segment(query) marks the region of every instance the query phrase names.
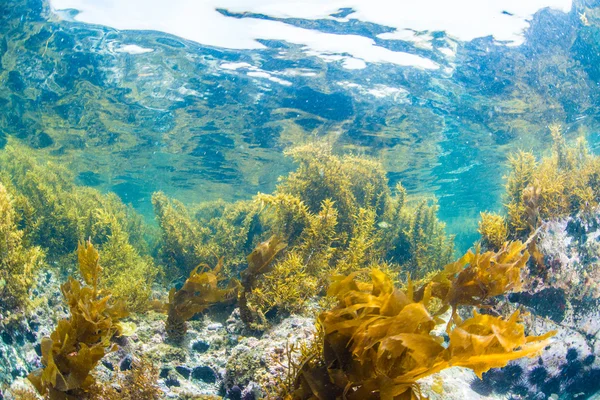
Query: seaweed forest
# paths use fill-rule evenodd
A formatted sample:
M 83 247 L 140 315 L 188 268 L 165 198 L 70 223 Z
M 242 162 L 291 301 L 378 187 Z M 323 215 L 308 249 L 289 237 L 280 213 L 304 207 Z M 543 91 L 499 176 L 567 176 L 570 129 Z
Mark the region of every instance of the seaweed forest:
M 36 160 L 30 151 L 14 143 L 1 153 L 0 209 L 2 213 L 1 267 L 2 325 L 5 340 L 31 341 L 41 357 L 22 372 L 14 366 L 20 385 L 5 381 L 7 395 L 19 399 L 158 399 L 166 395 L 164 388 L 192 398 L 221 398 L 216 395 L 194 393 L 183 381 L 217 385 L 221 394 L 230 398 L 309 399 L 417 399 L 445 391 L 443 383 L 420 383 L 453 366 L 474 371 L 478 378 L 516 361 L 540 356 L 558 332 L 551 324 L 531 322 L 536 307 L 524 300 L 543 287 L 555 288 L 560 267 L 544 255 L 544 228 L 552 221 L 575 217 L 590 222 L 600 200 L 600 159 L 589 152 L 583 139 L 569 146 L 558 126 L 551 127 L 554 146 L 550 155 L 538 159 L 533 153 L 519 152 L 509 158 L 504 213 L 481 213 L 480 240 L 464 255 L 456 254 L 452 238 L 438 218 L 436 199 L 411 196 L 400 183 L 391 189 L 384 169 L 378 160 L 350 153 L 337 154 L 327 142 L 312 142 L 285 150 L 296 169 L 279 178 L 275 192 L 236 202 L 216 201 L 187 205 L 158 191 L 152 197 L 156 222 L 148 221 L 114 195 L 76 184 L 70 171 L 54 163 Z M 291 320 L 305 336 L 269 337 Z M 252 350 L 264 338 L 284 347 L 263 349 L 261 366 Z M 222 366 L 207 360 L 213 350 L 227 360 Z M 563 298 L 582 301 L 582 294 L 572 288 Z M 586 296 L 593 296 L 597 288 L 587 287 Z

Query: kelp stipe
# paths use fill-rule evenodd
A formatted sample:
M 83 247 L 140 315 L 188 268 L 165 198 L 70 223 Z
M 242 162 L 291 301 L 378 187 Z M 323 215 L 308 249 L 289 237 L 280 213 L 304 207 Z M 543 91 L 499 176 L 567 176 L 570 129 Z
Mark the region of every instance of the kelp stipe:
M 180 344 L 184 338 L 187 331 L 186 321 L 190 319 L 195 315 L 202 312 L 211 306 L 220 303 L 235 301 L 239 284 L 235 281 L 230 281 L 230 286 L 225 289 L 219 288 L 218 283 L 222 279 L 220 275 L 223 264 L 223 259 L 221 258 L 215 268 L 210 270 L 208 266 L 204 265 L 197 266 L 190 274 L 181 289 L 177 290 L 173 287 L 169 293 L 169 300 L 165 307 L 167 312 L 166 329 L 169 340 L 176 344 Z
M 74 399 L 81 398 L 96 382 L 91 372 L 107 352 L 115 350 L 117 345 L 111 343 L 111 339 L 121 331 L 120 320 L 128 315 L 124 301 L 112 301 L 110 291 L 99 288 L 102 268 L 99 264 L 99 254 L 90 242 L 79 244 L 78 251 L 79 270 L 85 285 L 70 277 L 67 283 L 60 287 L 69 308 L 70 318 L 60 320 L 50 337 L 43 338 L 41 343 L 42 363 L 44 367 L 29 374 L 28 378 L 41 395 L 53 400 Z
M 519 313 L 515 312 L 507 319 L 474 312 L 473 317 L 463 321 L 455 311 L 461 305 L 479 305 L 488 298 L 519 288 L 521 269 L 529 257 L 522 243 L 512 243 L 504 246 L 498 253 L 488 252 L 483 254 L 469 253 L 451 265 L 416 292 L 410 280 L 404 291 L 396 288 L 389 276 L 377 269 L 370 270 L 371 284 L 357 279 L 360 272 L 335 278 L 327 293 L 339 302 L 332 310 L 322 313 L 318 320 L 323 332 L 321 354 L 310 354 L 310 358 L 300 363 L 293 386 L 285 398 L 290 399 L 313 399 L 410 400 L 422 397 L 417 380 L 452 366 L 470 367 L 478 376 L 489 369 L 500 367 L 517 358 L 535 355 L 546 346 L 554 331 L 542 336 L 529 337 L 524 334 L 524 328 L 519 322 Z M 448 308 L 455 310 L 446 325 L 448 343 L 434 331 L 435 326 L 446 323 L 440 316 Z

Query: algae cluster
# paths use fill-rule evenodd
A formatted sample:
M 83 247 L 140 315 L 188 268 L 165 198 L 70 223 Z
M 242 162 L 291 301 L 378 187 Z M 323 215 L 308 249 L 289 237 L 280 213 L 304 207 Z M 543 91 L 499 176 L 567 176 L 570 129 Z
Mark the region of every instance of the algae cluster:
M 377 269 L 370 270 L 371 283 L 366 283 L 357 279 L 358 273 L 335 278 L 327 294 L 339 302 L 332 310 L 323 312 L 318 319 L 320 330 L 316 338 L 319 343 L 306 351 L 303 360 L 295 369 L 296 376 L 285 398 L 292 399 L 381 399 L 408 400 L 422 398 L 417 380 L 452 366 L 460 366 L 472 369 L 480 378 L 486 370 L 505 366 L 510 360 L 538 354 L 547 344 L 554 331 L 541 336 L 526 336 L 517 310 L 507 319 L 474 311 L 472 317 L 463 320 L 456 311 L 463 306 L 482 306 L 487 299 L 521 288 L 521 272 L 529 257 L 525 245 L 514 241 L 496 253 L 490 252 L 482 254 L 469 252 L 456 262 L 448 265 L 417 290 L 410 281 L 405 289 L 396 288 L 390 276 Z M 435 332 L 434 328 L 445 323 L 446 343 L 441 332 Z M 447 323 L 441 317 L 449 307 L 453 312 Z
M 287 150 L 298 168 L 282 178 L 273 194 L 258 193 L 253 199 L 230 203 L 210 202 L 188 207 L 160 192 L 154 194 L 153 203 L 160 232 L 157 240 L 141 217 L 114 195 L 76 185 L 69 171 L 53 164 L 37 162 L 20 147 L 9 147 L 0 158 L 2 167 L 0 201 L 4 224 L 0 229 L 9 240 L 3 267 L 5 290 L 19 294 L 22 303 L 29 294 L 34 273 L 43 269 L 44 256 L 59 266 L 45 266 L 65 275 L 74 271 L 66 264 L 77 257 L 83 284 L 71 277 L 60 287 L 70 312 L 41 343 L 42 367 L 28 376 L 40 394 L 50 399 L 89 398 L 114 398 L 118 393 L 95 378 L 94 369 L 109 352 L 117 349 L 117 338 L 127 325 L 122 321 L 134 312 L 134 318 L 157 318 L 164 323 L 164 347 L 186 359 L 187 323 L 214 306 L 237 306 L 245 334 L 258 335 L 278 319 L 292 313 L 310 314 L 319 309 L 320 338 L 302 351 L 313 358 L 297 367 L 285 386 L 293 398 L 310 398 L 322 394 L 334 399 L 351 390 L 353 398 L 410 398 L 419 395 L 417 379 L 453 365 L 464 365 L 480 373 L 541 349 L 543 338 L 525 338 L 517 312 L 507 319 L 478 314 L 464 321 L 459 315 L 459 307 L 483 307 L 490 298 L 521 288 L 522 270 L 529 256 L 520 241 L 504 245 L 499 252 L 470 252 L 454 263 L 452 238 L 446 234 L 434 200 L 410 197 L 399 183 L 392 192 L 382 165 L 376 160 L 351 154 L 335 154 L 327 143 L 315 142 Z M 152 399 L 159 393 L 151 383 L 155 372 L 141 359 L 140 369 L 114 376 L 117 387 L 138 380 L 142 386 L 129 386 Z M 443 338 L 433 331 L 446 310 L 452 310 L 446 329 L 451 346 L 442 346 Z M 409 278 L 402 290 L 393 284 L 401 275 Z M 364 271 L 371 271 L 371 283 L 366 282 Z M 150 315 L 152 307 L 165 314 Z M 128 398 L 125 388 L 117 392 Z
M 22 230 L 25 243 L 43 248 L 49 261 L 57 263 L 65 273 L 70 272 L 68 265 L 72 265 L 78 242 L 91 238 L 98 248 L 104 263 L 109 266 L 105 272 L 106 284 L 110 286 L 115 297 L 125 300 L 132 310 L 142 310 L 146 308 L 152 285 L 159 271 L 150 255 L 150 246 L 144 235 L 148 230 L 141 217 L 132 208 L 125 205 L 114 193 L 104 194 L 93 188 L 76 185 L 73 176 L 66 167 L 51 163 L 35 161 L 32 153 L 20 147 L 9 147 L 0 154 L 0 179 L 12 196 L 15 212 L 15 222 Z
M 214 263 L 223 255 L 225 259 L 225 270 L 233 272 L 243 266 L 245 258 L 258 243 L 260 239 L 275 235 L 287 244 L 288 249 L 282 257 L 274 262 L 248 294 L 246 299 L 258 313 L 263 315 L 274 309 L 286 312 L 300 311 L 315 294 L 324 294 L 331 274 L 347 273 L 363 268 L 386 263 L 386 268 L 398 272 L 409 271 L 414 278 L 420 278 L 448 263 L 453 255 L 452 238 L 445 233 L 444 224 L 437 219 L 435 202 L 425 199 L 411 199 L 400 184 L 393 194 L 390 189 L 384 169 L 378 161 L 354 155 L 335 155 L 328 143 L 316 142 L 293 148 L 286 152 L 298 165 L 296 170 L 281 178 L 274 194 L 258 194 L 253 200 L 224 205 L 208 212 L 205 204 L 194 213 L 175 200 L 170 200 L 162 193 L 155 194 L 153 200 L 158 221 L 162 229 L 162 241 L 159 248 L 159 254 L 173 279 L 185 274 L 199 263 Z
M 78 249 L 79 269 L 85 285 L 72 278 L 60 288 L 69 307 L 69 318 L 61 319 L 51 336 L 42 339 L 41 347 L 43 368 L 33 372 L 27 377 L 42 396 L 52 400 L 82 398 L 95 383 L 95 378 L 90 374 L 106 353 L 116 348 L 110 340 L 121 331 L 120 320 L 128 316 L 124 301 L 112 301 L 110 291 L 100 289 L 100 280 L 102 268 L 99 264 L 99 254 L 89 241 L 88 243 L 80 244 Z
M 482 212 L 479 230 L 482 236 L 483 244 L 491 248 L 499 248 L 506 239 L 525 238 L 534 231 L 545 221 L 560 218 L 581 213 L 584 217 L 591 214 L 600 205 L 600 157 L 591 154 L 583 137 L 579 138 L 570 146 L 563 135 L 561 125 L 553 124 L 549 128 L 553 144 L 551 154 L 537 159 L 533 152 L 519 151 L 508 158 L 509 171 L 505 178 L 505 216 Z

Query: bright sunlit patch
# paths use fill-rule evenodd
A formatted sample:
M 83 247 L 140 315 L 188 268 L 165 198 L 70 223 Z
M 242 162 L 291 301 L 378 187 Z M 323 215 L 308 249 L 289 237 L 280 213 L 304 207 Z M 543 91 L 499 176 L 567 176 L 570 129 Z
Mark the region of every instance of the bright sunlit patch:
M 307 53 L 332 62 L 334 55 L 345 69 L 363 69 L 370 63 L 388 63 L 425 69 L 437 69 L 438 65 L 426 57 L 399 51 L 393 51 L 377 45 L 373 39 L 358 35 L 325 33 L 314 29 L 299 28 L 281 21 L 255 18 L 229 18 L 215 10 L 226 9 L 233 12 L 254 12 L 275 18 L 326 19 L 344 22 L 352 19 L 391 27 L 392 31 L 378 35 L 379 39 L 408 41 L 423 49 L 433 50 L 427 31 L 445 31 L 452 39 L 467 40 L 492 35 L 498 41 L 514 45 L 522 43 L 524 30 L 528 27 L 531 16 L 541 8 L 550 7 L 567 12 L 571 7 L 571 0 L 455 0 L 423 0 L 418 2 L 405 0 L 334 0 L 326 2 L 319 0 L 287 1 L 261 0 L 51 0 L 52 7 L 62 18 L 69 17 L 81 22 L 108 26 L 122 30 L 151 30 L 164 32 L 206 45 L 234 49 L 256 49 L 265 48 L 257 39 L 279 40 L 303 46 Z M 351 13 L 342 17 L 334 15 L 342 8 L 353 9 Z M 79 14 L 65 11 L 70 9 L 78 10 Z
M 134 55 L 138 54 L 142 54 L 154 51 L 153 49 L 145 48 L 141 47 L 137 45 L 133 45 L 129 44 L 131 45 L 124 45 L 115 49 L 116 52 L 125 53 Z

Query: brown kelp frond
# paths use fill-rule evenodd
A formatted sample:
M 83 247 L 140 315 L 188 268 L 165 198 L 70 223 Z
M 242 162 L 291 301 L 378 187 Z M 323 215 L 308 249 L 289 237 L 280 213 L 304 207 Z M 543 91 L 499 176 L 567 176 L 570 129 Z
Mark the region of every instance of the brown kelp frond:
M 273 260 L 277 254 L 287 246 L 278 236 L 273 236 L 264 242 L 259 244 L 247 258 L 248 262 L 248 267 L 243 276 L 254 277 L 268 272 Z M 249 278 L 253 280 L 256 278 Z
M 345 399 L 350 400 L 415 399 L 422 398 L 417 380 L 452 366 L 461 366 L 473 369 L 479 375 L 491 368 L 501 367 L 517 358 L 536 355 L 547 344 L 547 340 L 554 332 L 534 337 L 525 336 L 523 326 L 519 324 L 519 313 L 515 313 L 507 320 L 493 316 L 474 313 L 473 317 L 463 321 L 454 312 L 447 326 L 449 344 L 445 347 L 443 338 L 435 333 L 434 327 L 445 322 L 438 316 L 439 310 L 431 299 L 437 297 L 448 305 L 480 305 L 485 298 L 518 288 L 518 273 L 527 256 L 523 254 L 524 245 L 516 243 L 505 246 L 499 253 L 469 253 L 424 286 L 423 290 L 415 292 L 410 281 L 404 290 L 396 288 L 388 275 L 376 269 L 370 270 L 371 282 L 367 283 L 357 279 L 359 272 L 335 278 L 327 294 L 337 299 L 338 305 L 331 310 L 320 314 L 319 321 L 324 332 L 322 354 L 301 364 L 288 399 Z M 502 274 L 509 275 L 497 284 L 492 282 Z M 483 269 L 492 270 L 490 276 L 486 277 Z M 470 287 L 480 284 L 484 288 L 475 290 Z M 460 290 L 469 290 L 465 296 L 459 294 Z
M 199 265 L 191 272 L 181 289 L 177 290 L 173 287 L 169 293 L 169 300 L 166 308 L 168 315 L 166 323 L 166 329 L 169 339 L 175 343 L 180 343 L 183 339 L 187 330 L 186 321 L 190 319 L 195 315 L 204 311 L 211 306 L 220 303 L 232 301 L 236 299 L 238 286 L 235 281 L 231 281 L 230 286 L 225 289 L 219 288 L 218 283 L 221 280 L 220 275 L 223 264 L 223 258 L 221 258 L 215 268 L 211 270 L 207 265 Z
M 0 182 L 0 297 L 2 301 L 0 308 L 7 310 L 15 310 L 21 308 L 26 308 L 29 304 L 29 291 L 34 283 L 34 273 L 42 266 L 44 259 L 44 252 L 38 247 L 28 247 L 23 241 L 24 232 L 17 227 L 16 216 L 11 197 L 4 186 Z
M 288 244 L 282 242 L 280 238 L 276 236 L 271 236 L 267 241 L 260 243 L 248 257 L 248 268 L 243 272 L 242 281 L 242 289 L 238 298 L 238 303 L 240 310 L 240 315 L 242 320 L 249 328 L 259 330 L 263 328 L 265 323 L 263 315 L 255 310 L 253 306 L 249 303 L 248 298 L 255 287 L 258 277 L 270 271 L 274 260 L 278 253 L 282 251 Z
M 42 396 L 47 396 L 52 399 L 63 399 L 80 398 L 96 381 L 90 373 L 106 353 L 116 348 L 110 344 L 111 339 L 120 332 L 120 320 L 128 315 L 125 305 L 122 301 L 112 301 L 110 292 L 106 290 L 100 291 L 96 288 L 102 269 L 98 262 L 98 254 L 90 242 L 79 244 L 78 252 L 80 261 L 79 269 L 87 284 L 94 287 L 84 286 L 72 278 L 60 288 L 69 307 L 70 317 L 59 321 L 58 325 L 49 337 L 43 338 L 41 343 L 42 363 L 44 367 L 31 373 L 28 378 Z
M 455 262 L 447 265 L 444 270 L 434 275 L 430 282 L 416 292 L 415 298 L 419 300 L 430 296 L 438 298 L 445 304 L 454 308 L 465 305 L 477 306 L 484 304 L 486 300 L 510 291 L 520 291 L 522 283 L 522 270 L 525 266 L 529 258 L 526 244 L 517 241 L 505 243 L 498 252 L 489 251 L 481 254 L 478 249 L 474 252 L 470 250 L 462 257 Z
M 552 331 L 540 336 L 525 336 L 524 328 L 519 319 L 520 315 L 518 311 L 514 312 L 507 320 L 495 316 L 480 314 L 475 311 L 472 317 L 462 322 L 455 316 L 456 326 L 449 332 L 450 344 L 448 348 L 450 353 L 450 365 L 470 368 L 481 378 L 482 374 L 492 368 L 500 368 L 505 366 L 509 361 L 523 357 L 535 355 L 548 345 L 547 339 L 554 336 L 556 332 Z

